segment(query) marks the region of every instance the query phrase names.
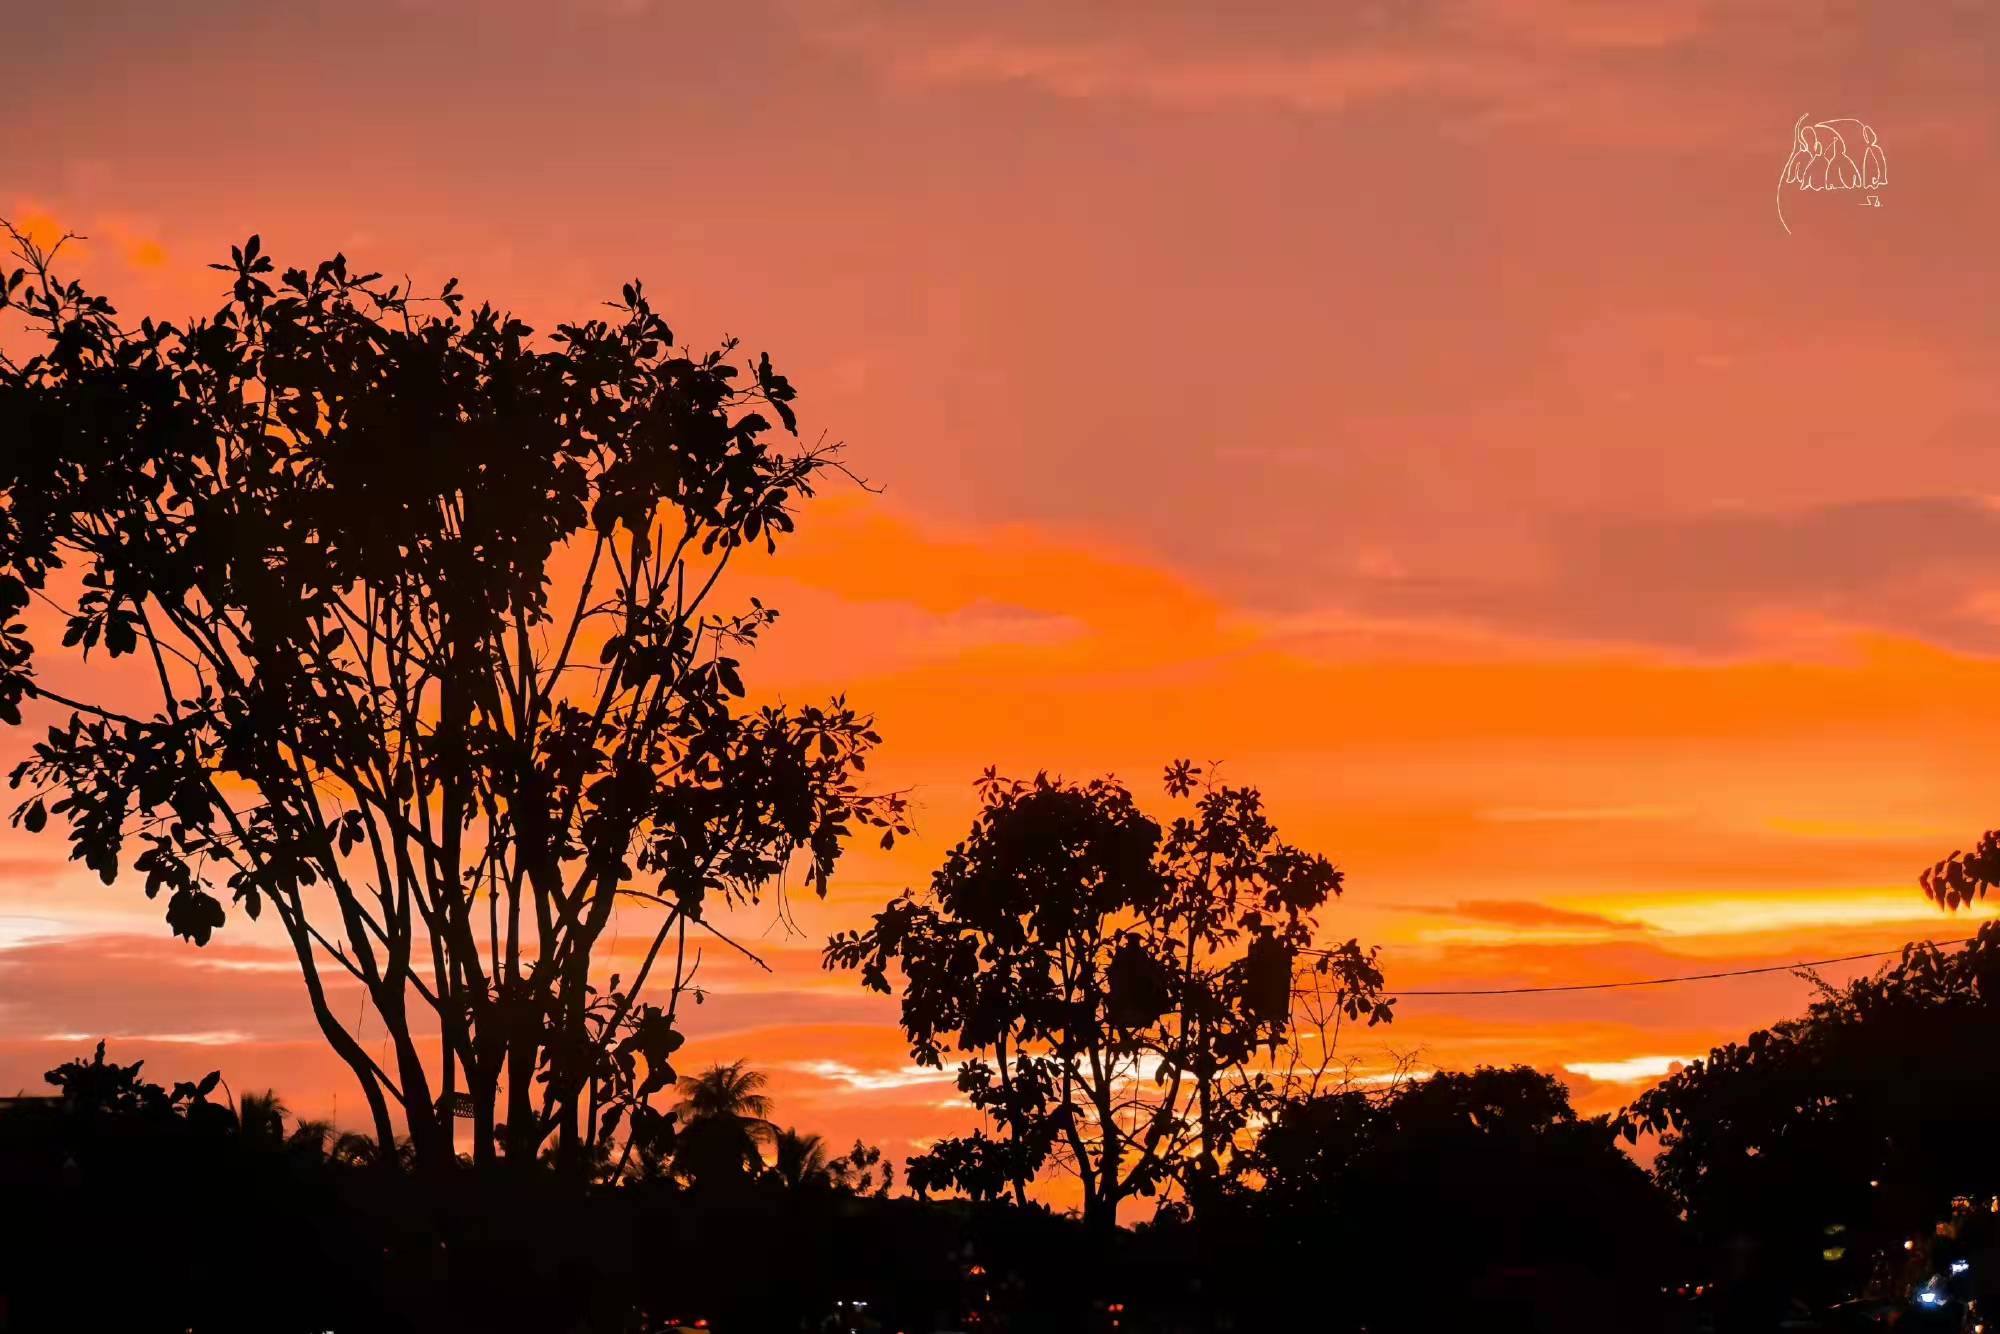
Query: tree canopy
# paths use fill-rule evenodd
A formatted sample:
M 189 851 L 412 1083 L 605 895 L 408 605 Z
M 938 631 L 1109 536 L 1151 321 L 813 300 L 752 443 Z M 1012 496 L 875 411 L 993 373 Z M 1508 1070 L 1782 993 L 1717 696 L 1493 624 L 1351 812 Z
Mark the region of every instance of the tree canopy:
M 1805 1014 L 1716 1049 L 1639 1097 L 1626 1113 L 1626 1138 L 1658 1133 L 1657 1179 L 1713 1241 L 1741 1237 L 1766 1272 L 1799 1275 L 1808 1289 L 1835 1291 L 1865 1275 L 1871 1259 L 1948 1215 L 1953 1197 L 2000 1195 L 2000 1155 L 1991 1148 L 1992 1089 L 2000 1082 L 2000 930 L 1988 922 L 1969 946 L 1955 951 L 1914 944 L 1892 966 L 1841 987 L 1827 987 Z
M 1409 1078 L 1386 1088 L 1348 1088 L 1283 1103 L 1247 1156 L 1244 1178 L 1260 1188 L 1231 1191 L 1224 1211 L 1237 1225 L 1209 1233 L 1249 1267 L 1256 1259 L 1356 1277 L 1340 1294 L 1349 1320 L 1364 1329 L 1509 1328 L 1544 1330 L 1638 1328 L 1661 1278 L 1676 1272 L 1676 1225 L 1667 1201 L 1619 1146 L 1610 1118 L 1578 1116 L 1560 1079 L 1521 1065 Z M 1307 1304 L 1280 1292 L 1254 1300 L 1293 1311 Z
M 231 252 L 226 303 L 205 320 L 122 324 L 110 301 L 55 273 L 56 254 L 16 234 L 21 264 L 0 285 L 40 350 L 0 365 L 0 720 L 52 724 L 12 775 L 20 826 L 67 825 L 71 853 L 107 882 L 136 876 L 176 934 L 203 945 L 237 908 L 274 917 L 289 941 L 320 1029 L 360 1082 L 383 1143 L 403 1120 L 420 1164 L 451 1161 L 451 1116 L 470 1114 L 475 1154 L 531 1161 L 552 1134 L 563 1162 L 580 1167 L 619 1126 L 664 1134 L 647 1100 L 670 1088 L 688 931 L 710 929 L 710 901 L 754 899 L 798 862 L 820 893 L 850 833 L 904 828 L 900 799 L 861 792 L 858 776 L 878 735 L 849 704 L 749 707 L 739 657 L 776 615 L 757 602 L 723 611 L 712 596 L 734 553 L 755 542 L 772 551 L 839 458 L 836 446 L 796 444 L 795 389 L 767 358 L 683 348 L 636 281 L 599 317 L 559 325 L 548 339 L 489 304 L 470 309 L 452 281 L 428 300 L 340 257 L 281 272 L 255 236 Z M 635 974 L 599 990 L 592 955 L 619 904 L 654 913 L 650 946 Z M 358 1039 L 342 986 L 358 986 L 388 1039 L 385 1060 Z M 643 990 L 670 963 L 673 975 L 663 1003 Z M 34 627 L 53 613 L 58 643 Z
M 773 1102 L 763 1090 L 768 1086 L 768 1077 L 741 1061 L 714 1065 L 699 1075 L 683 1078 L 677 1112 L 679 1123 L 673 1164 L 676 1174 L 690 1181 L 745 1178 L 763 1169 L 762 1147 L 773 1138 L 775 1128 L 768 1119 Z
M 836 935 L 825 950 L 828 967 L 858 969 L 868 988 L 889 993 L 892 966 L 901 974 L 901 1017 L 915 1060 L 932 1067 L 959 1056 L 958 1087 L 995 1128 L 940 1141 L 909 1162 L 909 1185 L 990 1198 L 1010 1189 L 1019 1200 L 1036 1174 L 1051 1163 L 1083 1181 L 1085 1217 L 1107 1227 L 1121 1201 L 1175 1184 L 1197 1192 L 1229 1170 L 1238 1135 L 1275 1092 L 1257 1057 L 1281 1045 L 1290 1026 L 1293 970 L 1300 960 L 1335 981 L 1344 1014 L 1373 1024 L 1392 1016 L 1373 953 L 1352 941 L 1331 950 L 1312 950 L 1319 910 L 1342 889 L 1342 874 L 1326 859 L 1281 841 L 1256 789 L 1203 781 L 1201 769 L 1182 761 L 1165 771 L 1167 794 L 1191 806 L 1163 830 L 1117 781 L 1007 780 L 989 770 L 979 786 L 985 804 L 969 836 L 951 852 L 925 892 L 907 892 L 887 905 L 866 930 Z

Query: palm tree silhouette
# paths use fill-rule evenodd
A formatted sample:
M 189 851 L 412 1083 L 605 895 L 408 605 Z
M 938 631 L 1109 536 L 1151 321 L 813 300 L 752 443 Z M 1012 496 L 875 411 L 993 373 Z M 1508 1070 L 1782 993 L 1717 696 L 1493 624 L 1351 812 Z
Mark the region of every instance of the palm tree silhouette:
M 773 1141 L 775 1161 L 769 1170 L 786 1188 L 796 1190 L 809 1186 L 829 1183 L 828 1156 L 821 1135 L 802 1132 L 793 1127 L 776 1131 Z
M 773 1103 L 762 1091 L 769 1083 L 765 1074 L 747 1068 L 747 1061 L 740 1060 L 726 1065 L 718 1063 L 700 1075 L 681 1080 L 682 1095 L 679 1106 L 687 1121 L 719 1117 L 731 1117 L 763 1125 Z
M 678 1107 L 682 1129 L 676 1144 L 674 1165 L 676 1173 L 693 1180 L 752 1175 L 764 1169 L 762 1147 L 774 1130 L 767 1118 L 773 1103 L 762 1091 L 768 1084 L 765 1074 L 748 1069 L 746 1061 L 716 1065 L 701 1074 L 681 1081 L 682 1095 Z
M 334 1136 L 334 1128 L 331 1122 L 323 1120 L 299 1120 L 286 1140 L 287 1146 L 295 1151 L 313 1158 L 326 1158 Z
M 288 1111 L 275 1091 L 268 1089 L 262 1093 L 246 1092 L 238 1101 L 238 1117 L 240 1134 L 246 1142 L 262 1146 L 276 1147 L 285 1141 L 285 1121 Z
M 377 1164 L 381 1158 L 379 1145 L 373 1137 L 357 1132 L 350 1131 L 339 1134 L 333 1141 L 328 1155 L 331 1160 L 341 1165 L 355 1167 L 371 1166 Z

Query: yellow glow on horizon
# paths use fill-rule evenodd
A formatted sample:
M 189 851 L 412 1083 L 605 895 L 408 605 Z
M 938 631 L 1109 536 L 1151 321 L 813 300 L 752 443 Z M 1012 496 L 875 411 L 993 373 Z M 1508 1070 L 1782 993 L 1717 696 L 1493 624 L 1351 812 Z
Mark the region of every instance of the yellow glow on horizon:
M 1997 915 L 1995 907 L 1982 904 L 1951 917 L 1934 907 L 1911 886 L 1844 891 L 1833 890 L 1775 893 L 1711 894 L 1645 901 L 1603 900 L 1591 905 L 1591 909 L 1671 936 L 1717 936 L 1815 928 L 1838 928 L 1896 924 L 1930 928 L 1937 935 L 1955 937 L 1969 933 L 1972 923 Z
M 1633 1082 L 1663 1078 L 1687 1063 L 1688 1057 L 1648 1055 L 1615 1060 L 1595 1061 L 1568 1061 L 1562 1068 L 1599 1082 Z

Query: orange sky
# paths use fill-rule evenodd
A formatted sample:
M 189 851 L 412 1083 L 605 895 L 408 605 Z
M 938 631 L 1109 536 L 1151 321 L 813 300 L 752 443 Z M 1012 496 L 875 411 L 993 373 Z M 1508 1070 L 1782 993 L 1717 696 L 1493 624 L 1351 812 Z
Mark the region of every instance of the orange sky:
M 905 1147 L 958 1123 L 948 1082 L 912 1074 L 884 1004 L 814 966 L 816 943 L 923 875 L 968 823 L 979 769 L 1116 772 L 1149 794 L 1161 763 L 1186 753 L 1263 787 L 1288 836 L 1336 858 L 1351 886 L 1328 930 L 1383 943 L 1391 985 L 1421 988 L 1646 977 L 1844 953 L 1971 929 L 1926 907 L 1913 874 L 1997 820 L 1988 772 L 2000 724 L 2000 473 L 1992 216 L 2000 195 L 1994 13 L 1975 3 L 1637 5 L 1439 0 L 1413 5 L 1021 3 L 989 10 L 885 0 L 702 7 L 635 0 L 160 5 L 77 0 L 10 15 L 0 207 L 88 233 L 79 263 L 128 310 L 181 315 L 218 297 L 204 263 L 253 230 L 287 263 L 331 252 L 509 302 L 535 322 L 578 314 L 636 274 L 695 343 L 738 332 L 800 384 L 806 428 L 844 438 L 881 496 L 849 491 L 808 512 L 794 546 L 733 579 L 785 615 L 753 666 L 758 688 L 796 698 L 843 688 L 882 719 L 881 783 L 915 788 L 920 837 L 847 859 L 828 903 L 798 905 L 803 940 L 748 912 L 731 929 L 762 940 L 775 974 L 712 958 L 691 1054 L 751 1058 L 777 1076 L 780 1120 Z M 302 1111 L 359 1111 L 268 938 L 238 921 L 206 952 L 172 941 L 137 890 L 66 869 L 58 837 L 0 836 L 0 1086 L 11 1091 L 100 1033 L 176 1078 L 219 1064 L 236 1087 L 276 1083 Z M 1566 1072 L 1586 1107 L 1615 1107 L 1667 1063 L 1798 1009 L 1807 988 L 1785 975 L 1670 989 L 1500 1000 L 1415 1000 L 1349 1051 L 1379 1065 L 1390 1046 L 1436 1066 L 1519 1060 Z M 1858 115 L 1878 128 L 1892 168 L 1879 210 L 1840 194 L 1773 201 L 1795 119 Z

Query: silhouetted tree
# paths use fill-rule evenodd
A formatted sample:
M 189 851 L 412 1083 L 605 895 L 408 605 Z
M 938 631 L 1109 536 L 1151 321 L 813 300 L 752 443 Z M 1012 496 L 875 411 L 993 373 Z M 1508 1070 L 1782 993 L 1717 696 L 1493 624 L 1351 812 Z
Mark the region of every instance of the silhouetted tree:
M 799 1131 L 795 1127 L 775 1130 L 772 1136 L 773 1162 L 768 1170 L 772 1178 L 789 1189 L 804 1189 L 809 1187 L 829 1185 L 827 1152 L 821 1136 Z
M 267 1090 L 262 1093 L 246 1092 L 237 1102 L 239 1132 L 247 1142 L 267 1146 L 278 1146 L 286 1140 L 285 1121 L 288 1112 L 275 1090 Z
M 1953 1197 L 2000 1195 L 2000 1155 L 1991 1138 L 1992 1091 L 2000 1082 L 2000 929 L 1988 922 L 1969 946 L 1954 952 L 1916 944 L 1881 972 L 1823 992 L 1802 1016 L 1720 1047 L 1639 1097 L 1626 1114 L 1626 1137 L 1658 1132 L 1657 1176 L 1722 1258 L 1733 1257 L 1740 1275 L 1772 1285 L 1772 1302 L 1795 1294 L 1824 1300 L 1858 1291 L 1876 1259 L 1948 1215 Z
M 334 1127 L 330 1121 L 315 1119 L 302 1119 L 297 1122 L 285 1140 L 289 1149 L 302 1155 L 317 1159 L 327 1158 L 334 1136 Z
M 244 1323 L 214 1318 L 236 1298 L 215 1291 L 226 1286 L 260 1287 L 258 1277 L 238 1278 L 237 1265 L 255 1271 L 275 1248 L 265 1230 L 274 1221 L 292 1225 L 291 1247 L 307 1240 L 293 1209 L 312 1207 L 311 1191 L 300 1189 L 276 1204 L 277 1219 L 254 1197 L 263 1181 L 286 1175 L 294 1160 L 253 1139 L 228 1103 L 214 1096 L 222 1079 L 218 1072 L 165 1087 L 144 1078 L 144 1062 L 112 1063 L 101 1041 L 90 1058 L 64 1062 L 44 1075 L 60 1097 L 0 1106 L 0 1199 L 6 1200 L 8 1264 L 0 1267 L 0 1311 L 6 1328 L 245 1329 Z M 302 1331 L 309 1327 L 310 1298 L 268 1313 L 266 1329 Z
M 1255 1283 L 1221 1300 L 1295 1317 L 1335 1292 L 1343 1323 L 1372 1330 L 1497 1329 L 1569 1330 L 1638 1329 L 1661 1275 L 1674 1273 L 1674 1221 L 1668 1200 L 1620 1149 L 1611 1119 L 1578 1117 L 1560 1080 L 1525 1067 L 1483 1068 L 1404 1081 L 1384 1093 L 1348 1089 L 1285 1103 L 1246 1156 L 1246 1174 L 1261 1190 L 1234 1189 L 1204 1235 L 1221 1271 L 1255 1272 L 1256 1262 L 1318 1277 L 1309 1294 L 1259 1290 Z
M 46 1081 L 58 1089 L 66 1115 L 82 1118 L 125 1117 L 159 1124 L 177 1118 L 199 1127 L 235 1129 L 238 1119 L 227 1105 L 209 1100 L 220 1081 L 220 1072 L 212 1071 L 198 1081 L 180 1081 L 169 1089 L 147 1082 L 142 1076 L 144 1060 L 125 1067 L 106 1059 L 106 1042 L 99 1041 L 90 1061 L 71 1060 L 45 1073 Z
M 356 1134 L 353 1154 L 273 1142 L 265 1115 L 277 1105 L 268 1095 L 240 1098 L 241 1119 L 213 1092 L 220 1075 L 164 1088 L 143 1079 L 141 1066 L 107 1063 L 101 1045 L 94 1059 L 69 1062 L 48 1073 L 62 1097 L 0 1102 L 0 1196 L 7 1210 L 7 1263 L 0 1266 L 0 1324 L 10 1329 L 201 1330 L 211 1334 L 319 1334 L 323 1331 L 633 1330 L 639 1287 L 627 1236 L 625 1193 L 598 1190 L 579 1178 L 549 1173 L 489 1172 L 418 1174 L 382 1171 L 375 1139 Z M 679 1214 L 669 1194 L 647 1202 L 663 1213 Z
M 1200 784 L 1201 770 L 1181 761 L 1166 770 L 1166 790 L 1194 807 L 1164 832 L 1116 781 L 1005 780 L 989 770 L 979 785 L 985 808 L 924 893 L 907 892 L 889 903 L 866 931 L 837 934 L 825 950 L 827 966 L 859 969 L 868 988 L 888 993 L 892 964 L 902 975 L 901 1020 L 918 1063 L 939 1067 L 949 1053 L 964 1053 L 957 1086 L 999 1131 L 945 1139 L 908 1161 L 908 1184 L 917 1191 L 954 1188 L 983 1199 L 1011 1189 L 1018 1201 L 1043 1165 L 1053 1162 L 1082 1179 L 1086 1219 L 1109 1228 L 1123 1199 L 1152 1194 L 1171 1179 L 1194 1191 L 1223 1174 L 1238 1133 L 1274 1091 L 1256 1056 L 1282 1042 L 1289 1025 L 1294 961 L 1314 937 L 1317 910 L 1342 889 L 1332 863 L 1281 842 L 1254 788 Z M 1351 942 L 1313 955 L 1313 966 L 1336 978 L 1344 1011 L 1373 1023 L 1391 1017 L 1374 954 Z
M 846 1194 L 885 1197 L 893 1190 L 895 1173 L 893 1161 L 885 1157 L 880 1147 L 869 1145 L 857 1138 L 849 1151 L 826 1165 L 826 1176 L 836 1190 Z
M 30 704 L 55 720 L 11 778 L 26 793 L 12 819 L 31 831 L 66 821 L 73 855 L 107 882 L 136 871 L 175 933 L 202 945 L 225 920 L 225 901 L 275 915 L 293 949 L 319 1029 L 358 1078 L 383 1144 L 403 1120 L 419 1163 L 448 1163 L 462 1087 L 481 1161 L 502 1121 L 508 1157 L 530 1163 L 549 1136 L 572 1168 L 672 1083 L 681 946 L 713 897 L 754 898 L 801 854 L 819 891 L 856 826 L 902 829 L 900 800 L 864 796 L 854 779 L 877 735 L 849 706 L 746 708 L 737 655 L 774 617 L 766 608 L 719 614 L 710 596 L 737 548 L 792 532 L 796 507 L 839 462 L 834 447 L 782 447 L 770 416 L 795 433 L 792 385 L 769 364 L 683 350 L 635 282 L 604 318 L 562 325 L 540 346 L 524 323 L 485 305 L 467 315 L 454 280 L 429 301 L 335 259 L 280 274 L 255 237 L 231 253 L 228 301 L 210 319 L 125 326 L 107 300 L 55 275 L 53 254 L 15 233 L 21 263 L 0 289 L 45 341 L 31 358 L 0 362 L 0 720 L 21 724 Z M 618 902 L 661 910 L 636 976 L 594 992 L 592 954 Z M 46 672 L 25 616 L 32 600 L 60 607 L 62 656 L 111 670 Z M 329 995 L 338 978 L 364 990 L 390 1054 L 381 1064 Z M 665 1005 L 642 999 L 663 953 L 677 965 Z
M 748 1178 L 764 1169 L 762 1149 L 774 1133 L 769 1118 L 772 1102 L 764 1092 L 768 1078 L 739 1061 L 714 1065 L 697 1076 L 684 1079 L 678 1110 L 680 1127 L 675 1139 L 674 1166 L 676 1174 L 694 1182 L 715 1182 Z
M 333 1138 L 327 1154 L 330 1161 L 346 1166 L 355 1167 L 373 1166 L 383 1161 L 384 1155 L 382 1146 L 377 1140 L 359 1132 L 341 1132 Z

